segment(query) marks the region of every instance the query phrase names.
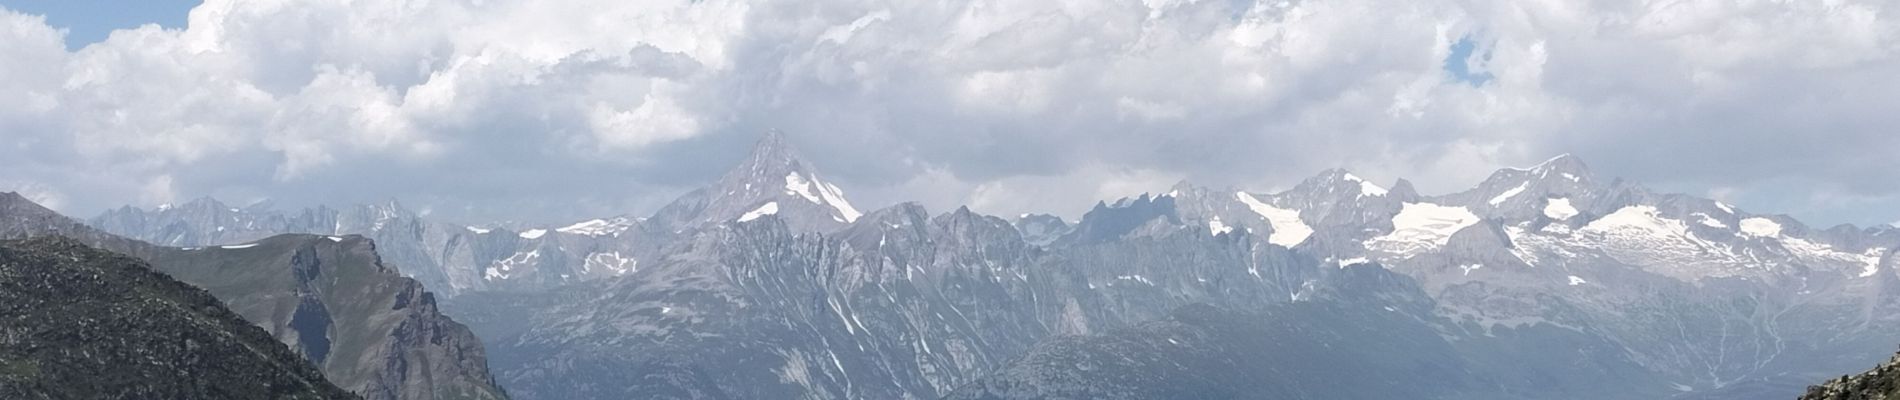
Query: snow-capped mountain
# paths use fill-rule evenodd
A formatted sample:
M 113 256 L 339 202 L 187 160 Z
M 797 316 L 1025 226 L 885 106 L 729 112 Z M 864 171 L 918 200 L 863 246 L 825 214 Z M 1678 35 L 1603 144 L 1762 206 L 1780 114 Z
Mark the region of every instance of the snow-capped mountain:
M 670 240 L 707 227 L 775 215 L 801 232 L 835 231 L 861 216 L 836 185 L 823 180 L 777 132 L 767 132 L 742 164 L 730 170 L 714 185 L 691 192 L 647 218 L 624 215 L 553 226 L 512 229 L 490 226 L 471 226 L 426 220 L 394 200 L 339 209 L 317 207 L 289 212 L 274 210 L 267 203 L 239 208 L 206 197 L 178 206 L 162 206 L 152 210 L 127 207 L 109 211 L 91 220 L 91 224 L 112 233 L 171 246 L 207 246 L 246 242 L 286 232 L 331 235 L 359 234 L 376 240 L 386 258 L 403 272 L 450 297 L 475 290 L 534 291 L 574 282 L 631 273 Z
M 1132 373 L 1219 361 L 1173 357 L 1170 349 L 1195 345 L 1183 354 L 1255 356 L 1236 371 L 1291 371 L 1306 366 L 1275 354 L 1377 361 L 1339 352 L 1384 346 L 1388 335 L 1363 332 L 1365 325 L 1430 335 L 1413 344 L 1445 350 L 1412 360 L 1450 370 L 1441 386 L 1419 393 L 1436 398 L 1769 398 L 1790 396 L 1815 378 L 1852 371 L 1900 339 L 1898 229 L 1811 228 L 1787 216 L 1754 213 L 1706 198 L 1655 192 L 1635 183 L 1598 177 L 1576 156 L 1560 156 L 1535 166 L 1500 170 L 1469 191 L 1424 196 L 1402 179 L 1385 186 L 1342 170 L 1327 170 L 1277 194 L 1179 184 L 1164 192 L 1101 202 L 1073 224 L 1047 215 L 1024 215 L 1013 222 L 960 209 L 935 216 L 909 203 L 861 214 L 773 132 L 717 183 L 684 196 L 648 218 L 624 216 L 521 230 L 428 223 L 400 211 L 309 212 L 303 229 L 359 230 L 392 248 L 394 264 L 420 279 L 432 276 L 460 294 L 445 304 L 489 343 L 499 380 L 520 398 L 646 397 L 839 398 L 1035 397 L 1069 387 L 1110 387 L 1106 370 Z M 229 207 L 210 205 L 199 216 L 140 219 L 122 210 L 97 221 L 156 239 L 220 237 L 275 226 L 278 217 L 232 217 Z M 1267 343 L 1221 346 L 1205 339 L 1290 328 L 1327 348 L 1301 353 Z M 1207 320 L 1209 315 L 1296 316 L 1342 315 L 1305 322 L 1231 325 Z M 1142 355 L 1114 368 L 1088 369 L 1070 360 L 1100 359 L 1118 348 Z
M 798 232 L 827 232 L 836 230 L 856 220 L 863 214 L 852 206 L 838 187 L 824 180 L 786 143 L 782 133 L 770 130 L 755 146 L 746 161 L 729 171 L 713 185 L 691 192 L 660 210 L 649 220 L 660 229 L 669 229 L 674 232 L 704 228 L 723 223 L 748 221 L 774 214 Z

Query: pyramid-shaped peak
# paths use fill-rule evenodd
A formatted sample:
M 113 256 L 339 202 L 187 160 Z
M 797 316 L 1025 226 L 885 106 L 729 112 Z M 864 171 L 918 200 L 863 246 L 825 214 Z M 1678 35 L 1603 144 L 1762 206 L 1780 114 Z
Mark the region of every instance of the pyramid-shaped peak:
M 781 181 L 790 181 L 783 184 L 804 186 L 804 183 L 817 182 L 817 176 L 790 145 L 782 132 L 772 129 L 757 141 L 747 159 L 727 172 L 721 179 L 720 184 L 724 186 L 739 185 L 771 185 Z
M 750 167 L 770 170 L 785 169 L 803 169 L 802 161 L 796 151 L 789 143 L 782 132 L 775 129 L 767 131 L 755 144 L 747 161 L 741 168 Z
M 715 184 L 675 203 L 685 208 L 689 203 L 704 202 L 687 215 L 668 218 L 684 218 L 691 221 L 675 222 L 701 226 L 729 222 L 747 215 L 772 214 L 786 221 L 795 231 L 829 231 L 855 220 L 863 214 L 852 206 L 839 187 L 826 181 L 797 155 L 782 132 L 773 130 L 761 137 L 743 162 L 730 170 Z

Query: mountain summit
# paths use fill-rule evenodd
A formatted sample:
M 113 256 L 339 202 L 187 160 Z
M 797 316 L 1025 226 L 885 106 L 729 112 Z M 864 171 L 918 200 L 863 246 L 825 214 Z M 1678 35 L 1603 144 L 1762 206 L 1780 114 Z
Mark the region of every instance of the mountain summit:
M 729 171 L 716 183 L 683 196 L 657 213 L 652 219 L 676 231 L 709 226 L 727 222 L 743 222 L 773 216 L 783 221 L 796 232 L 827 232 L 839 229 L 860 217 L 862 213 L 852 206 L 837 186 L 827 182 L 797 154 L 780 131 L 769 131 L 754 147 L 744 162 Z

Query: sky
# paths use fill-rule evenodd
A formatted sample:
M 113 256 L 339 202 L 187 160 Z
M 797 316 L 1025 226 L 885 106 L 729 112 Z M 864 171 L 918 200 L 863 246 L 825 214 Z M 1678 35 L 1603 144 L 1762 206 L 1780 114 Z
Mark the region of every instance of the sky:
M 777 129 L 863 210 L 914 200 L 940 212 L 962 204 L 997 216 L 1039 211 L 1075 217 L 1099 200 L 1165 190 L 1175 182 L 1276 192 L 1328 168 L 1341 167 L 1384 184 L 1405 177 L 1428 195 L 1464 190 L 1499 168 L 1530 165 L 1564 152 L 1580 156 L 1598 174 L 1726 201 L 1755 213 L 1787 213 L 1815 225 L 1890 223 L 1900 216 L 1900 1 L 1524 1 L 1520 0 L 1134 1 L 476 1 L 229 0 L 132 2 L 0 0 L 0 105 L 0 191 L 16 191 L 71 215 L 86 217 L 120 205 L 152 206 L 210 196 L 241 204 L 268 198 L 280 205 L 347 204 L 394 199 L 437 216 L 464 221 L 558 222 L 629 213 L 641 216 L 732 167 L 765 130 Z

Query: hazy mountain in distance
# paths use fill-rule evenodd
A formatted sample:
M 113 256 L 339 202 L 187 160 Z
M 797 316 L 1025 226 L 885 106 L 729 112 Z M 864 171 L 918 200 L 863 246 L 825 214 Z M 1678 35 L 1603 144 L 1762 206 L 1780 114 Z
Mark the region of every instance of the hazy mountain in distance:
M 951 394 L 1071 393 L 1031 387 L 1074 383 L 996 375 L 1027 368 L 1062 375 L 1053 361 L 1109 343 L 1155 343 L 1161 333 L 1273 332 L 1296 327 L 1335 346 L 1375 347 L 1387 337 L 1354 334 L 1353 319 L 1212 326 L 1182 315 L 1288 315 L 1346 310 L 1354 292 L 1321 297 L 1351 265 L 1375 265 L 1405 279 L 1392 290 L 1417 294 L 1425 306 L 1376 319 L 1396 331 L 1433 333 L 1415 342 L 1450 348 L 1418 363 L 1462 366 L 1455 378 L 1417 389 L 1454 398 L 1787 398 L 1814 381 L 1863 368 L 1877 351 L 1900 343 L 1899 232 L 1892 228 L 1810 227 L 1784 215 L 1758 214 L 1716 200 L 1652 191 L 1637 183 L 1596 176 L 1581 159 L 1566 155 L 1529 167 L 1502 169 L 1471 189 L 1442 195 L 1420 194 L 1404 179 L 1383 185 L 1342 169 L 1325 170 L 1285 191 L 1265 193 L 1180 183 L 1164 192 L 1101 202 L 1075 222 L 1034 214 L 1010 221 L 961 209 L 936 215 L 908 203 L 860 214 L 773 132 L 717 183 L 682 197 L 648 218 L 615 217 L 523 231 L 435 224 L 369 224 L 369 235 L 418 259 L 391 263 L 409 275 L 446 281 L 458 293 L 444 305 L 489 342 L 497 378 L 522 398 L 685 397 L 933 398 Z M 1195 348 L 1196 354 L 1249 356 L 1268 347 Z M 1289 369 L 1295 360 L 1255 357 L 1254 371 Z M 977 382 L 1026 386 L 1000 391 L 958 392 Z M 422 232 L 416 240 L 386 232 Z
M 427 220 L 394 201 L 340 208 L 318 207 L 294 211 L 272 210 L 267 204 L 239 208 L 208 198 L 148 210 L 127 206 L 93 217 L 90 224 L 113 234 L 173 246 L 209 246 L 247 242 L 277 234 L 360 235 L 373 239 L 391 266 L 450 297 L 471 291 L 539 291 L 563 284 L 632 273 L 670 241 L 724 223 L 775 215 L 800 232 L 835 231 L 861 216 L 837 186 L 827 181 L 795 152 L 779 132 L 770 132 L 757 143 L 743 163 L 731 169 L 715 184 L 689 193 L 646 218 L 625 215 L 579 221 L 571 224 L 513 230 L 492 226 L 470 226 Z

